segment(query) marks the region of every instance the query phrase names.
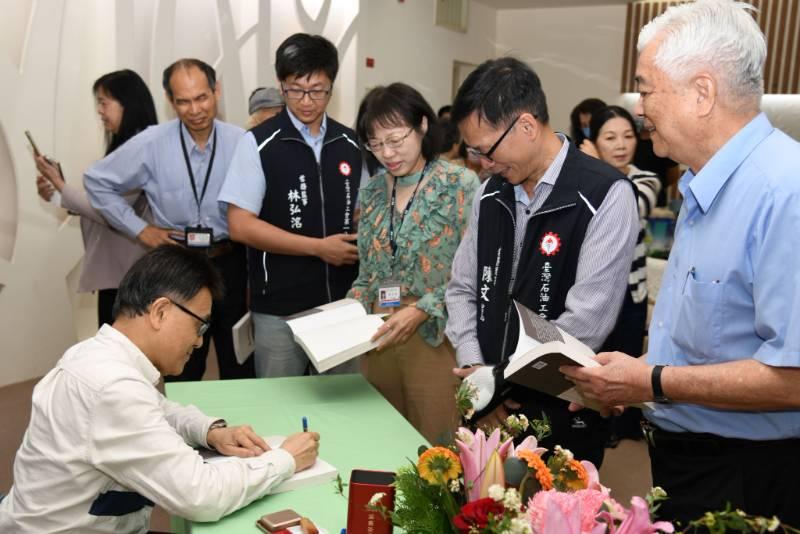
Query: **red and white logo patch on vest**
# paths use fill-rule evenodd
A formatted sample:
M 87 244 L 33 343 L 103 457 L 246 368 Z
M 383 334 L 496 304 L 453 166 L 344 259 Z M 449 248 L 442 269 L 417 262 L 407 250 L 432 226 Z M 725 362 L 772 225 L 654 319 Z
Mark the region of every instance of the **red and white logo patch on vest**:
M 548 232 L 544 234 L 540 243 L 540 249 L 541 253 L 547 256 L 554 256 L 560 249 L 561 245 L 561 241 L 558 234 L 552 232 Z
M 350 176 L 352 169 L 348 162 L 342 161 L 339 165 L 339 169 L 340 173 L 344 176 Z

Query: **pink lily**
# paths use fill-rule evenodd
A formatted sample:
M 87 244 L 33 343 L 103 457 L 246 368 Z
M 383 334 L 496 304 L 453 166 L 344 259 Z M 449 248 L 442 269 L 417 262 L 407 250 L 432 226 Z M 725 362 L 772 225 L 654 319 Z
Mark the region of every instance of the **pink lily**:
M 517 456 L 517 451 L 524 450 L 529 450 L 536 454 L 540 456 L 548 450 L 546 448 L 538 447 L 538 442 L 535 436 L 528 436 L 518 445 L 515 447 L 512 441 L 508 454 L 511 456 Z
M 645 500 L 640 497 L 636 496 L 631 499 L 631 507 L 618 526 L 616 526 L 612 515 L 607 512 L 601 513 L 599 517 L 606 521 L 608 528 L 608 534 L 654 534 L 658 532 L 673 533 L 675 528 L 671 523 L 664 521 L 659 521 L 651 523 L 648 506 Z
M 512 438 L 500 445 L 500 429 L 495 429 L 487 440 L 483 430 L 478 430 L 474 433 L 465 428 L 459 428 L 455 442 L 459 450 L 459 454 L 464 474 L 465 485 L 468 489 L 468 503 L 480 498 L 481 487 L 486 466 L 492 453 L 497 452 L 501 460 L 505 459 L 512 444 Z

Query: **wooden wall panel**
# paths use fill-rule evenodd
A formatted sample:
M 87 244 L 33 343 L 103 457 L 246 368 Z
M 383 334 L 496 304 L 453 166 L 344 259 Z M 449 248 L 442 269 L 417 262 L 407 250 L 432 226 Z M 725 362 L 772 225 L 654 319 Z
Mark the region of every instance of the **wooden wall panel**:
M 764 70 L 765 94 L 800 94 L 800 24 L 800 0 L 745 0 L 759 10 L 753 15 L 767 38 L 768 54 Z M 634 76 L 637 55 L 636 44 L 640 29 L 671 6 L 686 2 L 675 0 L 642 0 L 629 4 L 627 12 L 621 86 L 621 92 L 635 92 Z

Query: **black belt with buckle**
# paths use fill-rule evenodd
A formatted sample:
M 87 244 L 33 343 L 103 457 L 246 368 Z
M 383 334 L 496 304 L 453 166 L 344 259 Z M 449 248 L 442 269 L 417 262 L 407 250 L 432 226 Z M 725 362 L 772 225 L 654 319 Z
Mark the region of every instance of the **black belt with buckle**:
M 788 446 L 800 451 L 800 439 L 792 438 L 777 440 L 750 440 L 738 438 L 728 438 L 708 433 L 672 432 L 664 430 L 647 420 L 643 420 L 641 424 L 645 439 L 651 448 L 662 450 L 687 453 L 695 455 L 713 455 L 759 448 Z
M 225 239 L 214 242 L 209 247 L 186 247 L 195 250 L 206 255 L 210 258 L 215 258 L 233 252 L 234 248 L 234 243 L 228 239 Z

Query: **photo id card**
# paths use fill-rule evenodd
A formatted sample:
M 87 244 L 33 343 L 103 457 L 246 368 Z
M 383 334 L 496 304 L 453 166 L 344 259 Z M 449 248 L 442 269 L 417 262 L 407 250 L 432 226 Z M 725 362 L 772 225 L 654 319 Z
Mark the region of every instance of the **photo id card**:
M 207 227 L 198 226 L 194 227 L 185 227 L 186 245 L 187 247 L 196 248 L 205 248 L 210 247 L 213 243 L 213 229 Z
M 378 293 L 378 304 L 380 308 L 388 308 L 400 306 L 401 300 L 401 286 L 398 282 L 388 281 L 379 286 Z

